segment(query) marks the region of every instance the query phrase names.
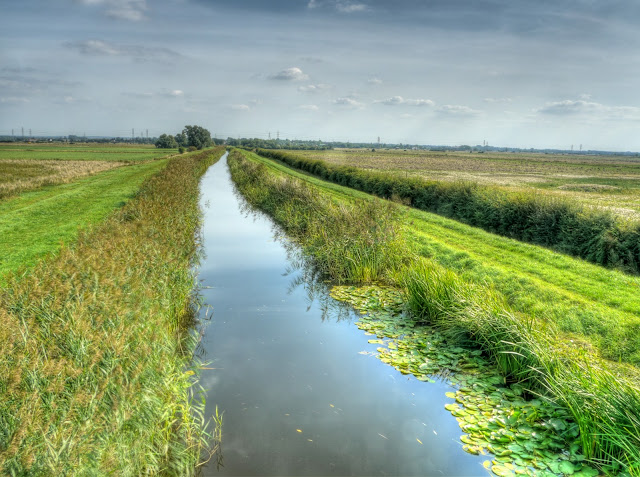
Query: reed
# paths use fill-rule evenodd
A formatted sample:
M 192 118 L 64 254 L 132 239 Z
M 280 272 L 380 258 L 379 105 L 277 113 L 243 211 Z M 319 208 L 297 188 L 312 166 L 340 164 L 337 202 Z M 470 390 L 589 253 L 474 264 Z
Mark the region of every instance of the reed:
M 197 256 L 199 222 L 198 185 L 201 174 L 224 153 L 222 148 L 172 159 L 164 169 L 144 182 L 136 197 L 103 223 L 81 233 L 76 243 L 62 248 L 55 256 L 41 262 L 33 268 L 9 275 L 0 295 L 0 470 L 7 475 L 48 475 L 87 474 L 139 475 L 146 474 L 192 475 L 209 441 L 203 414 L 204 398 L 197 388 L 197 365 L 190 364 L 197 337 L 187 331 L 197 305 L 193 264 Z

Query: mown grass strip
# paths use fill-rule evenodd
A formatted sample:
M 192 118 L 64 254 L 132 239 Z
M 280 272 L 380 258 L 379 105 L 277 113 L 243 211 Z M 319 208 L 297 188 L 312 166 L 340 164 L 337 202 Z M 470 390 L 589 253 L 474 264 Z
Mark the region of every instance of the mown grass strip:
M 586 459 L 608 472 L 617 472 L 623 468 L 635 475 L 640 475 L 640 392 L 637 386 L 610 370 L 609 366 L 589 351 L 566 341 L 560 340 L 555 326 L 512 309 L 502 295 L 489 287 L 467 282 L 457 274 L 428 259 L 422 258 L 402 268 L 392 267 L 391 273 L 381 273 L 379 277 L 405 290 L 409 309 L 415 317 L 443 329 L 449 337 L 478 346 L 496 364 L 507 381 L 526 387 L 530 393 L 541 395 L 560 403 L 570 412 L 580 429 L 579 444 Z M 285 183 L 281 177 L 275 181 L 267 172 L 268 167 L 252 167 L 236 153 L 231 163 L 232 176 L 244 193 L 245 184 L 251 184 L 249 196 L 261 198 L 254 204 L 277 202 L 278 196 L 271 193 L 275 183 Z M 339 241 L 332 245 L 333 235 L 327 235 L 324 247 L 335 245 L 335 255 L 339 253 Z M 297 217 L 295 211 L 281 214 L 279 221 L 287 224 L 289 217 Z M 304 244 L 308 238 L 302 233 L 298 239 Z M 402 257 L 402 250 L 394 249 L 393 255 Z M 357 275 L 352 275 L 351 280 L 362 281 Z M 242 177 L 247 174 L 255 176 L 248 179 Z
M 159 171 L 144 181 L 135 198 L 105 221 L 81 232 L 74 244 L 62 247 L 58 253 L 21 275 L 10 274 L 0 296 L 0 473 L 11 475 L 135 475 L 158 474 L 193 475 L 207 440 L 202 416 L 204 401 L 194 392 L 195 374 L 190 364 L 196 338 L 188 330 L 194 315 L 194 264 L 197 257 L 198 235 L 201 213 L 198 206 L 199 178 L 225 151 L 218 149 L 191 154 L 155 165 Z
M 396 197 L 419 209 L 436 213 L 505 236 L 554 249 L 604 266 L 620 268 L 635 274 L 640 273 L 640 223 L 620 220 L 608 211 L 586 208 L 574 201 L 525 192 L 509 192 L 468 182 L 449 182 L 427 181 L 417 178 L 400 178 L 391 174 L 367 171 L 345 166 L 332 166 L 323 161 L 310 159 L 274 150 L 258 150 L 260 155 L 282 161 L 288 165 L 313 174 L 324 179 L 388 199 Z
M 17 197 L 0 201 L 0 279 L 2 283 L 2 276 L 21 267 L 30 267 L 43 257 L 59 248 L 62 242 L 70 242 L 75 239 L 80 228 L 104 220 L 114 209 L 122 206 L 133 197 L 144 180 L 166 167 L 167 159 L 114 169 L 70 183 L 47 187 L 34 191 L 24 193 Z

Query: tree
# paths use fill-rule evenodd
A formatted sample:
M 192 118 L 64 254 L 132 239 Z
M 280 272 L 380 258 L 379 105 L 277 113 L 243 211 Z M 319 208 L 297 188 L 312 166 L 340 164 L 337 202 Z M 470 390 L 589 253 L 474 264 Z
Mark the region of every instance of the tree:
M 156 148 L 168 148 L 166 149 L 174 148 L 178 147 L 178 144 L 175 139 L 172 135 L 162 134 L 155 143 Z
M 210 132 L 206 129 L 199 126 L 192 126 L 186 125 L 182 132 L 182 135 L 186 136 L 186 146 L 192 146 L 198 149 L 201 149 L 205 147 L 210 147 L 213 143 Z
M 175 135 L 175 139 L 178 145 L 178 146 L 185 147 L 188 145 L 187 142 L 187 138 L 184 134 L 180 133 L 179 133 Z

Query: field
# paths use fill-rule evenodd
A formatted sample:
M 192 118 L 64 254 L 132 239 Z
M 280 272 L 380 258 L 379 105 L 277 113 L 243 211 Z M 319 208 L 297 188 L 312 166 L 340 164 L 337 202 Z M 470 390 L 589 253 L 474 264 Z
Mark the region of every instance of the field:
M 610 210 L 621 216 L 640 220 L 640 157 L 521 153 L 482 153 L 399 150 L 337 149 L 324 151 L 295 151 L 296 155 L 322 160 L 331 164 L 352 166 L 369 170 L 382 171 L 406 177 L 421 177 L 432 180 L 455 181 L 467 181 L 496 186 L 513 191 L 532 191 L 554 197 L 571 197 L 591 206 Z
M 542 248 L 495 235 L 434 214 L 399 206 L 395 213 L 385 208 L 369 208 L 370 195 L 325 181 L 246 151 L 242 155 L 271 172 L 261 171 L 234 157 L 233 172 L 244 193 L 270 214 L 319 261 L 321 271 L 338 281 L 384 283 L 399 288 L 406 308 L 420 325 L 434 325 L 448 336 L 480 348 L 499 370 L 505 382 L 524 386 L 534 396 L 546 396 L 572 415 L 573 423 L 558 426 L 578 426 L 576 446 L 591 463 L 610 473 L 622 465 L 635 476 L 640 462 L 639 379 L 640 278 L 604 268 Z M 423 336 L 412 345 L 404 343 L 405 357 L 391 358 L 400 344 L 381 351 L 382 358 L 408 372 L 407 365 L 427 339 Z M 360 217 L 328 212 L 324 197 L 329 197 L 348 210 L 355 200 L 362 211 Z M 470 445 L 486 445 L 487 436 L 462 441 Z M 313 187 L 315 194 L 286 178 L 296 178 Z M 378 338 L 398 337 L 396 332 L 378 331 Z M 463 407 L 459 417 L 473 411 Z M 516 454 L 518 446 L 505 449 Z M 410 332 L 421 335 L 418 327 Z
M 178 150 L 168 149 L 159 149 L 149 145 L 135 145 L 102 143 L 90 144 L 35 143 L 31 144 L 24 144 L 6 143 L 0 145 L 0 161 L 9 159 L 14 160 L 22 159 L 35 160 L 52 160 L 101 161 L 112 161 L 125 162 L 144 161 L 156 159 L 172 154 L 176 154 Z
M 147 146 L 93 145 L 6 144 L 0 146 L 0 240 L 3 252 L 0 258 L 0 283 L 7 272 L 31 266 L 39 259 L 58 249 L 63 242 L 69 243 L 75 239 L 79 229 L 103 220 L 111 211 L 125 204 L 135 194 L 143 180 L 166 167 L 166 160 L 157 160 L 172 152 Z

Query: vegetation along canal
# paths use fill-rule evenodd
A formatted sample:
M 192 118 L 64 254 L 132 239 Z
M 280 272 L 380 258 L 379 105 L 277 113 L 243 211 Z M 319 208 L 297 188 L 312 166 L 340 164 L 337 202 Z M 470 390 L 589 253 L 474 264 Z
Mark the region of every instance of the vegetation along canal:
M 213 313 L 206 324 L 201 346 L 204 360 L 210 363 L 202 373 L 201 382 L 207 393 L 207 416 L 213 415 L 217 406 L 224 416 L 220 467 L 213 458 L 204 471 L 204 475 L 486 475 L 482 457 L 463 453 L 458 423 L 444 407 L 449 386 L 445 381 L 426 383 L 405 375 L 375 358 L 376 345 L 355 325 L 356 315 L 339 308 L 324 290 L 310 303 L 309 285 L 291 286 L 304 275 L 304 271 L 293 271 L 284 243 L 275 238 L 272 221 L 262 214 L 248 214 L 242 199 L 234 190 L 225 161 L 221 160 L 209 169 L 201 184 L 204 215 L 203 237 L 206 257 L 202 260 L 199 277 L 205 302 L 213 306 Z

